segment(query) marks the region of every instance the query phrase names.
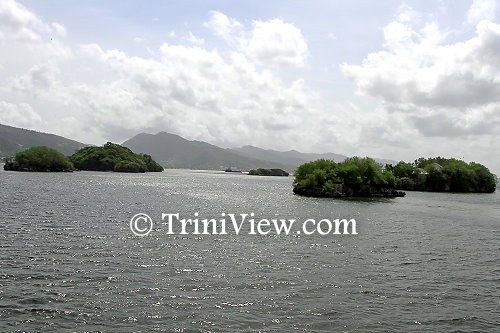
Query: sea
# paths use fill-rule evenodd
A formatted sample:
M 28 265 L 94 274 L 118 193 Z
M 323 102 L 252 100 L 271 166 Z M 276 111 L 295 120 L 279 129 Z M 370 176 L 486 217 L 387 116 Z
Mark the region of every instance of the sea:
M 41 173 L 2 171 L 0 178 L 0 332 L 374 332 L 500 332 L 500 196 L 497 192 L 489 194 L 410 192 L 403 198 L 329 199 L 297 196 L 292 193 L 293 177 L 264 177 L 214 171 L 166 170 L 161 173 L 132 174 L 99 172 Z M 194 220 L 226 220 L 226 233 L 194 232 Z M 272 231 L 273 221 L 294 220 L 294 229 L 288 234 Z M 335 221 L 355 220 L 355 229 L 335 231 Z M 262 227 L 266 234 L 250 233 L 251 219 Z M 151 220 L 143 219 L 130 223 L 135 214 L 147 214 Z M 236 233 L 231 216 L 240 223 L 245 215 L 240 232 Z M 146 236 L 133 233 L 133 227 L 149 231 Z M 187 232 L 182 233 L 182 218 Z

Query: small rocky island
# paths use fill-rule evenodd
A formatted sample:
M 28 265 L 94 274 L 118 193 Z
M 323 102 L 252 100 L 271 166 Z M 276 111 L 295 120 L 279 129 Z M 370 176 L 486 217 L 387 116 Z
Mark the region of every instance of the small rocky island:
M 14 158 L 7 158 L 4 166 L 4 170 L 11 171 L 42 172 L 70 172 L 76 170 L 69 159 L 57 150 L 43 146 L 36 146 L 16 154 Z
M 380 165 L 370 158 L 363 158 L 353 157 L 339 163 L 329 160 L 322 159 L 301 165 L 295 172 L 295 180 L 293 186 L 293 192 L 300 195 L 318 197 L 329 197 L 333 198 L 344 197 L 401 197 L 405 196 L 405 192 L 396 190 L 396 177 L 390 172 L 382 169 Z
M 248 174 L 250 175 L 265 176 L 285 176 L 285 177 L 289 176 L 289 173 L 281 169 L 268 169 L 258 168 L 260 169 L 256 169 L 250 170 Z
M 120 145 L 108 142 L 101 147 L 85 147 L 79 150 L 70 157 L 70 160 L 76 169 L 80 170 L 97 171 L 104 171 L 127 172 L 133 173 L 156 172 L 162 172 L 164 168 L 154 161 L 150 155 L 144 154 L 135 154 L 129 149 Z

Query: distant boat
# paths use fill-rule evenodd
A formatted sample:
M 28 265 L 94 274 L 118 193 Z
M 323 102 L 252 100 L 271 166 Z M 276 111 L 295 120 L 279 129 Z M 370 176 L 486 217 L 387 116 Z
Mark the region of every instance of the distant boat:
M 233 172 L 239 173 L 243 172 L 239 169 L 234 167 L 230 167 L 226 168 L 225 172 Z

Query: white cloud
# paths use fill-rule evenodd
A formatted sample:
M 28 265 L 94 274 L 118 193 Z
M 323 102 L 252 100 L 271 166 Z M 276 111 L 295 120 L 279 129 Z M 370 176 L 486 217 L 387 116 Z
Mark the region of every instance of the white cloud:
M 148 58 L 132 56 L 120 50 L 108 50 L 95 43 L 73 46 L 65 42 L 58 42 L 65 54 L 51 53 L 46 51 L 55 46 L 50 42 L 34 42 L 19 44 L 11 51 L 13 59 L 27 48 L 32 48 L 31 57 L 24 53 L 22 59 L 24 66 L 19 66 L 11 73 L 0 70 L 9 80 L 0 83 L 0 101 L 14 105 L 14 101 L 25 101 L 45 119 L 57 119 L 43 124 L 19 112 L 13 113 L 8 118 L 2 113 L 1 120 L 20 125 L 22 118 L 31 119 L 36 129 L 60 134 L 88 143 L 101 143 L 111 139 L 120 142 L 142 131 L 171 131 L 189 138 L 229 144 L 252 144 L 267 147 L 287 149 L 291 146 L 304 148 L 321 141 L 322 107 L 321 98 L 300 79 L 284 82 L 276 74 L 265 67 L 257 66 L 256 61 L 267 61 L 267 65 L 281 64 L 296 65 L 303 63 L 305 44 L 302 44 L 300 31 L 293 26 L 279 21 L 257 22 L 249 46 L 253 53 L 251 58 L 239 45 L 222 55 L 216 50 L 208 50 L 202 47 L 202 42 L 191 33 L 187 36 L 195 46 L 164 44 L 159 48 L 159 56 Z M 262 38 L 270 34 L 280 46 L 272 45 L 270 54 L 265 54 Z M 228 31 L 239 26 L 236 22 L 228 18 L 229 29 L 218 31 Z M 311 132 L 306 139 L 297 135 L 298 131 Z M 328 141 L 335 142 L 336 133 Z
M 210 11 L 210 20 L 203 25 L 207 27 L 216 35 L 228 41 L 232 41 L 237 38 L 240 31 L 243 27 L 241 23 L 235 19 L 229 17 L 223 13 L 216 11 Z
M 83 101 L 79 108 L 91 109 L 96 107 L 83 105 L 84 101 L 91 100 L 98 104 L 102 104 L 99 109 L 107 110 L 107 114 L 95 114 L 101 123 L 114 123 L 126 128 L 133 128 L 137 129 L 157 126 L 161 129 L 169 129 L 190 138 L 213 141 L 238 142 L 266 145 L 271 141 L 270 136 L 279 144 L 299 143 L 299 139 L 295 134 L 298 128 L 318 128 L 316 122 L 320 116 L 320 105 L 318 96 L 308 89 L 301 80 L 286 85 L 269 71 L 259 72 L 249 59 L 240 53 L 234 53 L 231 59 L 226 60 L 216 51 L 208 51 L 197 46 L 190 47 L 165 44 L 160 49 L 162 56 L 161 61 L 128 56 L 120 51 L 101 51 L 100 59 L 114 70 L 118 77 L 115 81 L 114 88 L 123 90 L 122 95 L 124 99 L 109 99 L 117 94 L 102 87 L 96 88 L 104 94 L 90 98 L 85 94 L 77 100 Z M 87 93 L 91 93 L 92 88 L 86 87 Z M 308 115 L 311 120 L 304 120 Z M 227 131 L 228 127 L 236 130 Z M 80 92 L 75 95 L 82 96 Z
M 0 123 L 12 126 L 30 128 L 36 124 L 40 124 L 42 121 L 42 117 L 33 110 L 31 106 L 26 103 L 21 103 L 17 104 L 0 101 Z
M 190 31 L 185 39 L 187 41 L 193 44 L 197 45 L 201 45 L 205 42 L 203 38 L 200 38 L 196 36 Z
M 67 32 L 66 28 L 62 25 L 56 22 L 53 22 L 52 25 L 53 28 L 58 35 L 62 37 L 66 37 L 67 36 Z
M 304 66 L 308 55 L 308 47 L 300 29 L 289 23 L 285 23 L 277 18 L 266 22 L 256 20 L 253 24 L 253 29 L 250 37 L 247 43 L 246 51 L 250 56 L 261 64 L 270 65 L 279 65 Z
M 341 68 L 346 76 L 356 81 L 360 93 L 382 97 L 386 102 L 403 103 L 432 107 L 472 107 L 500 101 L 500 60 L 497 55 L 500 51 L 500 25 L 483 21 L 477 27 L 476 36 L 468 41 L 452 44 L 443 44 L 433 37 L 440 32 L 428 34 L 424 33 L 417 34 L 409 27 L 397 22 L 389 23 L 391 33 L 386 35 L 385 50 L 369 54 L 361 65 L 342 64 Z
M 397 21 L 405 23 L 418 22 L 421 18 L 420 14 L 411 7 L 405 4 L 404 4 L 399 7 L 396 17 Z
M 211 16 L 209 21 L 204 23 L 214 34 L 222 38 L 261 65 L 269 67 L 286 66 L 291 66 L 300 67 L 305 65 L 308 55 L 308 47 L 301 30 L 291 23 L 286 23 L 279 19 L 275 19 L 267 21 L 254 21 L 251 28 L 247 29 L 237 20 L 217 11 L 211 11 Z
M 500 26 L 484 20 L 478 24 L 475 36 L 461 42 L 446 43 L 447 34 L 435 21 L 423 25 L 418 14 L 408 7 L 401 7 L 395 17 L 384 29 L 385 40 L 380 51 L 368 54 L 361 64 L 343 64 L 342 72 L 357 84 L 359 93 L 380 98 L 384 104 L 359 107 L 348 101 L 329 103 L 300 77 L 280 78 L 283 66 L 303 66 L 307 63 L 308 47 L 300 28 L 283 20 L 256 21 L 248 26 L 219 12 L 213 12 L 205 26 L 227 42 L 221 49 L 213 48 L 208 38 L 205 43 L 188 31 L 165 32 L 165 42 L 146 57 L 134 56 L 122 50 L 108 49 L 97 43 L 75 45 L 67 38 L 64 27 L 45 23 L 36 15 L 17 3 L 9 0 L 0 3 L 0 122 L 56 133 L 88 143 L 100 144 L 109 140 L 120 142 L 142 131 L 169 131 L 194 139 L 227 144 L 251 144 L 268 148 L 325 151 L 330 150 L 341 153 L 416 158 L 412 154 L 426 155 L 443 154 L 438 143 L 446 142 L 445 151 L 467 154 L 478 161 L 488 160 L 488 148 L 499 142 L 499 120 Z
M 13 0 L 3 0 L 0 4 L 0 29 L 2 33 L 0 36 L 4 39 L 8 37 L 10 39 L 33 40 L 39 40 L 40 36 L 39 33 L 51 32 L 51 28 L 25 7 Z
M 49 24 L 45 23 L 36 15 L 23 6 L 11 0 L 0 1 L 0 52 L 2 60 L 2 69 L 1 76 L 4 82 L 17 75 L 21 75 L 32 68 L 34 65 L 55 62 L 71 56 L 71 50 L 68 45 L 59 39 L 65 30 L 63 26 L 57 23 Z
M 394 21 L 389 24 L 383 29 L 385 41 L 385 46 L 390 49 L 395 49 L 401 46 L 404 47 L 409 43 L 411 43 L 413 37 L 416 33 L 412 28 L 400 22 Z
M 474 25 L 478 23 L 483 20 L 492 21 L 495 17 L 496 0 L 474 0 L 472 5 L 469 10 L 467 14 L 467 19 L 469 23 Z
M 384 29 L 384 41 L 382 50 L 368 54 L 361 64 L 342 64 L 341 69 L 345 76 L 353 80 L 357 85 L 359 94 L 381 98 L 383 104 L 371 114 L 360 121 L 363 128 L 364 138 L 360 138 L 359 145 L 378 151 L 377 146 L 384 147 L 384 152 L 389 146 L 395 156 L 409 156 L 414 152 L 423 155 L 442 155 L 468 158 L 472 160 L 485 161 L 490 159 L 486 148 L 490 140 L 500 140 L 500 45 L 500 24 L 482 20 L 477 24 L 475 37 L 459 42 L 446 42 L 449 33 L 441 30 L 436 22 L 429 22 L 425 24 L 415 24 L 411 20 L 403 19 L 399 15 L 395 21 L 389 23 Z M 492 164 L 496 169 L 500 168 L 500 163 Z M 390 142 L 389 137 L 396 138 L 395 142 Z M 370 135 L 373 146 L 369 145 Z M 477 148 L 483 145 L 483 149 Z

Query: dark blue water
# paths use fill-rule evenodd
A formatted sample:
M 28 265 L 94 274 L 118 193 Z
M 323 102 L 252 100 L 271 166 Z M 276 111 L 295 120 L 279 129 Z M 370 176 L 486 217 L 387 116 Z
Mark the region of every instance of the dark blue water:
M 292 195 L 292 178 L 262 177 L 222 173 L 168 170 L 160 174 L 126 174 L 83 172 L 65 174 L 0 172 L 0 331 L 63 331 L 274 332 L 306 331 L 313 332 L 500 332 L 500 198 L 498 194 L 453 194 L 408 192 L 406 198 L 359 200 L 341 200 L 306 198 Z M 358 235 L 235 235 L 229 227 L 227 235 L 167 235 L 167 226 L 160 221 L 161 213 L 178 213 L 186 218 L 193 218 L 194 211 L 207 218 L 220 218 L 221 213 L 252 213 L 261 218 L 294 218 L 300 222 L 310 218 L 355 218 Z M 148 236 L 141 238 L 131 233 L 129 219 L 140 211 L 153 217 L 154 227 Z

